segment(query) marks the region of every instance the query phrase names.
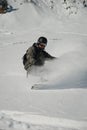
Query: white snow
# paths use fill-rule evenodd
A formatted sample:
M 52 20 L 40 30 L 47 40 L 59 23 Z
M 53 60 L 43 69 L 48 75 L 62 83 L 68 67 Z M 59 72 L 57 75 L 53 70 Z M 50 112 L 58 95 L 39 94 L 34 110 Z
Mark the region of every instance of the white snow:
M 20 122 L 26 124 L 27 124 L 26 127 L 27 127 L 28 123 L 31 124 L 30 127 L 33 125 L 37 125 L 41 126 L 40 125 L 44 126 L 55 127 L 63 127 L 69 129 L 67 128 L 75 129 L 82 128 L 83 130 L 84 126 L 87 127 L 87 123 L 84 121 L 85 122 L 81 121 L 77 121 L 65 119 L 59 118 L 50 117 L 39 115 L 34 114 L 34 115 L 31 113 L 16 112 L 15 110 L 14 112 L 4 111 L 6 112 L 2 111 L 1 114 L 1 120 L 7 121 L 5 120 L 10 120 L 12 121 L 8 123 L 13 123 L 13 125 L 15 121 Z M 15 126 L 10 126 L 13 127 Z M 3 118 L 4 117 L 6 118 Z
M 0 14 L 0 130 L 24 130 L 28 129 L 33 130 L 87 130 L 87 68 L 87 7 L 83 8 L 82 0 L 80 1 L 76 0 L 76 4 L 72 1 L 68 1 L 65 3 L 61 0 L 54 0 L 53 2 L 50 0 L 34 0 L 26 2 L 28 0 L 8 0 L 9 3 L 19 10 L 17 10 L 10 13 Z M 22 55 L 26 52 L 27 48 L 37 41 L 39 36 L 46 36 L 48 39 L 48 45 L 45 49 L 52 55 L 58 57 L 58 59 L 54 61 L 47 61 L 43 67 L 36 67 L 30 72 L 28 77 L 26 77 L 26 72 L 23 67 L 22 60 Z M 32 90 L 31 87 L 35 84 L 40 84 L 37 90 Z

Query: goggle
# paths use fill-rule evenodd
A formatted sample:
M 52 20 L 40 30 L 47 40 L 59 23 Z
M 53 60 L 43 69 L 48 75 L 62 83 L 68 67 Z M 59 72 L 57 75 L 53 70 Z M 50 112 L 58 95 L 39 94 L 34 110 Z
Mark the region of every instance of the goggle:
M 40 42 L 39 47 L 44 48 L 46 47 L 46 44 L 41 43 Z

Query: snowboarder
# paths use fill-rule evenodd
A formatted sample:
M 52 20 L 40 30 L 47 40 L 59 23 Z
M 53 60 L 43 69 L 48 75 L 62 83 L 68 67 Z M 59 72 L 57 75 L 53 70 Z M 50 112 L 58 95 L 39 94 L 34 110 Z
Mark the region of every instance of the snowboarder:
M 7 0 L 0 0 L 0 13 L 5 13 L 8 5 Z
M 0 11 L 1 15 L 3 13 L 11 12 L 12 11 L 16 11 L 17 9 L 15 7 L 15 9 L 10 5 L 8 4 L 7 0 L 0 0 Z
M 32 45 L 26 52 L 23 57 L 23 63 L 24 67 L 27 72 L 30 71 L 31 66 L 33 65 L 37 66 L 41 66 L 44 65 L 45 61 L 45 60 L 49 60 L 50 59 L 51 60 L 56 58 L 52 56 L 45 51 L 45 48 L 47 44 L 47 38 L 43 37 L 40 37 L 37 41 L 37 42 Z

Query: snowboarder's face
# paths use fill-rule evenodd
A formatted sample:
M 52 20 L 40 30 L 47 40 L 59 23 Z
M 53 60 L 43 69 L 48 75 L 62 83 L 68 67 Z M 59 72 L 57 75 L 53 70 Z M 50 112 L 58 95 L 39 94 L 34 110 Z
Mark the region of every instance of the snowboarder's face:
M 39 48 L 44 50 L 46 46 L 44 43 L 40 43 L 38 46 Z

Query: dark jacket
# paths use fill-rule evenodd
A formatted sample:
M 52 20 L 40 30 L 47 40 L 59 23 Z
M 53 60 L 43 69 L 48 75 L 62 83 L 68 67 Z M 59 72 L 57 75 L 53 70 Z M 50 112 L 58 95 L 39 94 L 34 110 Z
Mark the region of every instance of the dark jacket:
M 26 70 L 31 66 L 33 65 L 38 66 L 44 65 L 46 59 L 47 60 L 56 58 L 52 56 L 46 52 L 46 51 L 39 48 L 38 48 L 36 43 L 34 43 L 26 52 L 24 56 L 23 57 L 23 62 L 25 70 Z

